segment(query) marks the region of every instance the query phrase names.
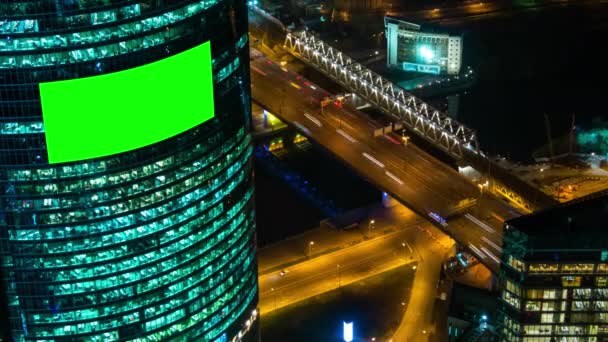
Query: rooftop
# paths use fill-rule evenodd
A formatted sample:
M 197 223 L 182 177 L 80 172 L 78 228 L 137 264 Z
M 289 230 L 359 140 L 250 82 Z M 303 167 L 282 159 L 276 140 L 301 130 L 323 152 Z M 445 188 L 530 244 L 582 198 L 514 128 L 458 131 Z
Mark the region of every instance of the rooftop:
M 608 191 L 602 191 L 582 198 L 558 205 L 554 207 L 508 221 L 507 225 L 512 227 L 531 237 L 540 236 L 547 237 L 547 234 L 569 235 L 583 233 L 603 233 L 608 235 L 607 225 L 608 219 Z

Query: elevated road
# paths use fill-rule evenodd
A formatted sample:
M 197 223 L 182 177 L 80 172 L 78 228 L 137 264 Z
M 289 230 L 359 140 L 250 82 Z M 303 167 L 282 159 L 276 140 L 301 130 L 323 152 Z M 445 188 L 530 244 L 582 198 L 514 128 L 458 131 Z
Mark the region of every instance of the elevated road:
M 499 269 L 500 247 L 502 243 L 502 221 L 521 215 L 500 199 L 480 193 L 479 189 L 444 163 L 411 144 L 404 146 L 394 137 L 373 137 L 373 131 L 379 124 L 363 113 L 349 108 L 340 108 L 330 105 L 320 112 L 320 101 L 327 96 L 327 92 L 302 77 L 283 68 L 261 55 L 251 62 L 252 96 L 255 102 L 266 108 L 282 120 L 291 125 L 322 146 L 361 175 L 411 209 L 445 231 L 474 254 L 495 273 Z M 455 205 L 465 198 L 477 198 L 477 204 L 466 213 L 449 218 Z

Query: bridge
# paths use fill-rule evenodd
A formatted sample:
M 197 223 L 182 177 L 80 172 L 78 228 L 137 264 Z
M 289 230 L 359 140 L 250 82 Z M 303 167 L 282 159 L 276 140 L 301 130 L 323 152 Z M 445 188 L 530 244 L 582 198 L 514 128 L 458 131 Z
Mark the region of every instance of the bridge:
M 412 144 L 405 146 L 398 141 L 399 136 L 386 136 L 374 137 L 373 132 L 379 124 L 364 114 L 348 107 L 327 106 L 321 115 L 318 104 L 328 95 L 323 89 L 300 76 L 283 68 L 259 54 L 251 63 L 252 98 L 256 102 L 324 148 L 374 185 L 448 233 L 496 273 L 499 269 L 502 240 L 502 221 L 522 215 L 505 202 L 485 193 L 481 193 L 475 184 L 471 183 L 451 167 Z M 475 205 L 461 212 L 455 209 L 463 200 L 475 198 Z
M 543 193 L 498 166 L 480 150 L 475 132 L 402 90 L 327 44 L 306 33 L 286 34 L 285 29 L 267 21 L 260 21 L 254 17 L 252 33 L 261 34 L 271 43 L 279 44 L 280 37 L 285 37 L 285 48 L 295 56 L 379 109 L 389 118 L 397 122 L 405 123 L 411 133 L 415 133 L 462 165 L 470 165 L 485 175 L 493 189 L 520 203 L 518 210 L 493 195 L 485 193 L 451 167 L 410 143 L 407 147 L 395 142 L 397 137 L 384 136 L 376 139 L 372 133 L 380 124 L 362 113 L 350 108 L 327 107 L 319 113 L 320 104 L 329 94 L 301 76 L 288 71 L 259 54 L 251 62 L 252 99 L 287 123 L 317 143 L 376 186 L 446 232 L 496 273 L 500 266 L 503 222 L 535 209 L 551 206 L 556 202 Z M 475 205 L 463 211 L 455 209 L 462 200 L 476 198 Z M 304 35 L 309 43 L 304 44 Z
M 293 55 L 380 110 L 392 120 L 405 124 L 408 129 L 462 164 L 471 166 L 484 175 L 492 188 L 506 196 L 525 210 L 531 211 L 557 205 L 556 201 L 538 189 L 506 171 L 481 151 L 475 131 L 417 98 L 325 42 L 306 31 L 294 33 L 287 32 L 284 47 Z

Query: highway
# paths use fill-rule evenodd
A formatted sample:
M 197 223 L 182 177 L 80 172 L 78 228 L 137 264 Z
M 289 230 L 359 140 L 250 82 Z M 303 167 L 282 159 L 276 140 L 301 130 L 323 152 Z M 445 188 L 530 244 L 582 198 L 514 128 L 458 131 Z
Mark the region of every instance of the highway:
M 332 104 L 325 107 L 322 114 L 319 102 L 329 94 L 318 86 L 259 54 L 251 62 L 252 99 L 318 143 L 371 182 L 420 215 L 426 218 L 451 235 L 465 247 L 469 249 L 485 264 L 495 272 L 499 269 L 500 247 L 502 243 L 502 221 L 521 215 L 501 200 L 486 194 L 481 195 L 480 190 L 450 167 L 412 144 L 405 146 L 400 143 L 398 136 L 383 136 L 374 138 L 372 132 L 380 125 L 365 114 L 350 108 L 339 108 Z M 444 221 L 455 205 L 464 198 L 477 198 L 477 205 L 465 216 L 451 218 L 448 223 Z

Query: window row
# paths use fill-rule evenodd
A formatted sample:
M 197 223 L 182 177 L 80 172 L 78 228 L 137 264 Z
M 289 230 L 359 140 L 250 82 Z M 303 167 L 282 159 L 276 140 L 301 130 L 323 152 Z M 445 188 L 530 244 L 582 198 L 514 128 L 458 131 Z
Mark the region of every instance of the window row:
M 572 301 L 570 304 L 566 301 L 550 301 L 546 302 L 536 301 L 526 301 L 524 307 L 524 311 L 562 311 L 564 312 L 569 310 L 574 311 L 585 311 L 608 312 L 608 301 Z
M 134 268 L 138 268 L 145 264 L 149 264 L 153 261 L 164 257 L 172 252 L 181 250 L 202 241 L 208 236 L 212 236 L 212 240 L 219 238 L 219 235 L 223 235 L 227 232 L 217 232 L 221 225 L 232 219 L 239 208 L 233 207 L 226 214 L 231 215 L 210 221 L 193 221 L 189 223 L 186 229 L 195 229 L 194 222 L 208 225 L 193 235 L 186 234 L 179 236 L 164 244 L 157 246 L 157 250 L 138 255 L 128 258 L 134 253 L 126 248 L 120 247 L 111 250 L 69 255 L 61 257 L 15 259 L 16 268 L 45 268 L 54 274 L 55 281 L 63 281 L 75 278 L 81 279 L 100 276 L 107 274 L 118 273 Z M 86 262 L 87 268 L 74 268 L 67 270 L 50 270 L 52 268 L 84 265 Z M 232 191 L 239 181 L 235 180 L 229 185 Z M 140 269 L 140 273 L 153 273 L 153 270 Z M 124 256 L 119 262 L 116 259 Z M 113 263 L 105 264 L 112 259 Z M 239 177 L 241 181 L 245 177 Z
M 182 25 L 169 28 L 160 32 L 154 33 L 149 35 L 111 44 L 68 51 L 62 51 L 45 53 L 33 55 L 15 55 L 0 56 L 0 69 L 5 68 L 29 68 L 60 65 L 84 62 L 89 61 L 99 61 L 100 59 L 112 57 L 147 49 L 151 47 L 160 45 L 194 33 L 193 28 L 189 25 Z
M 208 326 L 218 322 L 225 315 L 221 313 L 229 311 L 235 304 L 241 301 L 245 294 L 256 290 L 255 283 L 255 272 L 250 272 L 240 279 L 220 284 L 215 291 L 219 296 L 208 302 L 209 306 L 199 308 L 196 312 L 199 319 L 205 321 L 204 325 Z M 86 322 L 68 325 L 64 325 L 60 327 L 36 328 L 36 335 L 42 337 L 73 335 L 72 331 L 81 334 L 89 334 L 105 330 L 116 329 L 127 325 L 136 324 L 140 319 L 138 312 L 133 314 L 125 316 L 121 319 L 98 321 Z M 185 308 L 180 308 L 157 318 L 140 323 L 142 327 L 145 331 L 150 331 L 171 326 L 175 327 L 175 322 L 187 318 L 185 314 Z M 87 336 L 87 339 L 95 341 L 108 341 L 108 334 L 119 337 L 111 332 L 107 331 L 97 336 Z M 145 340 L 155 340 L 149 338 Z
M 10 122 L 8 123 L 4 123 L 0 124 L 0 134 L 4 135 L 15 134 L 30 134 L 43 133 L 44 131 L 43 122 Z
M 59 197 L 50 197 L 38 199 L 15 199 L 8 196 L 7 201 L 8 211 L 15 210 L 35 210 L 70 209 L 84 204 L 88 207 L 119 199 L 123 200 L 145 192 L 149 194 L 154 191 L 158 192 L 162 190 L 173 192 L 171 188 L 166 189 L 178 181 L 183 181 L 205 168 L 214 163 L 230 161 L 235 155 L 239 155 L 249 142 L 248 135 L 235 149 L 236 137 L 231 138 L 218 148 L 200 158 L 187 163 L 180 161 L 180 167 L 161 174 L 155 172 L 152 166 L 144 166 L 141 173 L 136 170 L 127 171 L 117 175 L 106 175 L 78 182 L 60 183 L 61 189 L 69 191 L 60 192 L 56 183 L 41 185 L 42 189 L 47 189 L 63 196 Z M 176 158 L 168 158 L 167 164 L 172 164 Z M 83 188 L 91 192 L 83 194 Z M 100 189 L 101 191 L 93 192 L 92 189 Z M 166 165 L 162 160 L 158 165 Z M 29 196 L 32 196 L 32 192 L 28 192 Z
M 99 306 L 94 315 L 112 315 L 121 314 L 130 311 L 146 308 L 146 317 L 151 317 L 164 310 L 158 303 L 179 300 L 187 297 L 189 300 L 202 295 L 214 286 L 225 281 L 224 278 L 232 274 L 238 274 L 238 269 L 250 262 L 244 258 L 253 258 L 254 254 L 248 247 L 252 232 L 252 220 L 248 219 L 242 228 L 247 231 L 242 237 L 239 243 L 235 245 L 226 253 L 203 267 L 197 260 L 192 260 L 189 265 L 169 271 L 161 270 L 167 274 L 160 274 L 158 278 L 151 278 L 145 283 L 141 283 L 135 286 L 129 286 L 93 294 L 87 294 L 76 296 L 57 296 L 54 303 L 64 305 L 61 309 L 66 310 L 66 314 L 81 320 L 83 317 L 78 316 L 78 312 L 83 312 L 82 308 L 88 308 L 94 306 Z M 39 322 L 50 321 L 51 317 L 37 316 L 35 321 Z M 147 309 L 155 304 L 152 311 Z M 43 303 L 46 308 L 49 303 Z M 208 260 L 207 255 L 203 261 Z M 53 320 L 57 317 L 53 314 Z
M 241 265 L 252 266 L 253 254 L 247 249 L 246 244 L 240 243 L 239 248 L 235 248 L 201 272 L 195 274 L 183 291 L 178 293 L 170 294 L 167 286 L 164 291 L 156 291 L 149 295 L 144 293 L 141 299 L 139 295 L 132 295 L 121 300 L 96 308 L 83 309 L 70 311 L 62 310 L 63 312 L 43 314 L 32 314 L 28 315 L 32 327 L 40 326 L 57 325 L 70 322 L 92 320 L 102 323 L 102 329 L 111 329 L 117 326 L 103 326 L 110 322 L 122 319 L 120 325 L 129 324 L 128 316 L 140 312 L 142 321 L 149 321 L 161 317 L 176 308 L 188 303 L 192 312 L 206 306 L 223 294 L 233 285 L 235 280 L 244 278 L 249 269 L 243 269 Z M 180 278 L 185 272 L 182 270 L 174 270 Z
M 94 179 L 87 179 L 83 185 L 82 178 L 87 175 L 107 172 L 120 165 L 120 158 L 90 162 L 85 162 L 53 168 L 7 170 L 7 178 L 9 182 L 16 181 L 21 184 L 12 185 L 12 193 L 39 194 L 53 194 L 61 192 L 79 191 L 103 186 L 107 183 L 112 184 L 118 184 L 135 180 L 141 173 L 143 177 L 168 170 L 175 165 L 181 165 L 188 162 L 192 162 L 194 158 L 201 156 L 223 138 L 221 132 L 217 133 L 207 138 L 207 144 L 197 144 L 194 148 L 184 151 L 154 162 L 120 172 L 109 174 L 104 174 Z M 31 185 L 31 181 L 64 179 L 65 178 L 76 178 L 71 182 L 49 183 L 33 188 L 24 188 L 21 192 L 21 187 Z M 244 135 L 244 129 L 240 128 L 235 137 L 229 138 L 227 142 L 232 143 L 233 139 L 240 140 Z M 7 192 L 11 193 L 11 184 L 9 183 Z
M 47 229 L 43 227 L 36 229 L 11 230 L 10 237 L 13 240 L 61 239 L 65 237 L 99 233 L 139 222 L 148 222 L 155 218 L 172 212 L 180 208 L 185 207 L 218 188 L 220 184 L 233 175 L 247 162 L 251 152 L 251 147 L 241 155 L 240 160 L 233 161 L 219 162 L 203 170 L 196 176 L 180 182 L 162 192 L 158 192 L 132 199 L 112 205 L 90 208 L 79 209 L 62 213 L 32 213 L 32 226 L 56 225 L 82 222 L 86 224 L 58 229 Z M 113 216 L 111 220 L 93 222 L 89 221 Z M 31 214 L 17 214 L 25 217 Z M 134 212 L 128 215 L 123 215 L 130 212 Z M 123 216 L 115 217 L 121 213 Z M 26 220 L 22 225 L 28 224 Z
M 595 273 L 608 273 L 608 264 L 586 264 L 581 263 L 577 264 L 529 264 L 528 271 L 531 273 Z
M 203 11 L 216 4 L 219 0 L 212 1 L 202 1 L 156 16 L 147 18 L 137 21 L 110 27 L 105 27 L 95 30 L 48 36 L 40 36 L 19 38 L 0 40 L 0 51 L 10 51 L 37 50 L 61 48 L 86 44 L 95 44 L 112 39 L 126 38 L 167 26 L 191 17 Z
M 66 26 L 98 25 L 110 23 L 119 20 L 123 20 L 136 17 L 141 15 L 141 9 L 139 4 L 133 4 L 131 5 L 110 10 L 67 16 L 65 19 Z M 0 21 L 0 34 L 14 34 L 39 32 L 39 19 L 23 19 L 21 20 L 4 20 Z

